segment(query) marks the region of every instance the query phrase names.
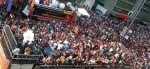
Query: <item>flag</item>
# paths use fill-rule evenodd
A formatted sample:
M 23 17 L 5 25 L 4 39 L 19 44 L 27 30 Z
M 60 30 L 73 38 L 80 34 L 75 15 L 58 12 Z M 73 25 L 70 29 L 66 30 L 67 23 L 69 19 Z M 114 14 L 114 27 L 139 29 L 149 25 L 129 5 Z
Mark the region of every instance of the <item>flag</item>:
M 79 30 L 78 26 L 75 26 L 73 31 L 74 31 L 75 34 L 79 33 L 78 32 L 78 28 Z

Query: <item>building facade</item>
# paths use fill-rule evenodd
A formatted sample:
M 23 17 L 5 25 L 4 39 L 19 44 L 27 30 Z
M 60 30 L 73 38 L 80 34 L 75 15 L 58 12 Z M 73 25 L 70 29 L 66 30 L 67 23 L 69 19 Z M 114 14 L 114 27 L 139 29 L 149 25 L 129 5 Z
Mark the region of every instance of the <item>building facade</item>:
M 80 6 L 82 6 L 89 10 L 91 10 L 96 0 L 77 0 L 75 1 L 77 5 L 78 4 Z
M 92 8 L 92 10 L 95 10 L 96 6 L 99 5 L 100 5 L 107 9 L 107 14 L 111 14 L 110 13 L 114 15 L 123 14 L 128 16 L 128 17 L 131 21 L 136 19 L 137 18 L 141 21 L 149 21 L 150 17 L 150 0 L 96 0 Z
M 141 22 L 145 22 L 150 24 L 150 0 L 147 0 L 143 7 L 142 8 L 138 16 L 137 16 L 139 21 Z
M 107 14 L 111 14 L 115 16 L 120 15 L 118 14 L 123 14 L 127 16 L 130 21 L 138 19 L 138 21 L 146 22 L 150 22 L 150 0 L 76 0 L 76 4 L 77 3 L 83 6 L 84 6 L 90 10 L 94 10 L 95 11 L 98 5 L 99 5 L 104 8 L 107 9 L 106 15 Z
M 117 2 L 113 9 L 114 11 L 125 14 L 127 15 L 129 11 L 131 11 L 135 4 L 137 0 L 117 0 Z

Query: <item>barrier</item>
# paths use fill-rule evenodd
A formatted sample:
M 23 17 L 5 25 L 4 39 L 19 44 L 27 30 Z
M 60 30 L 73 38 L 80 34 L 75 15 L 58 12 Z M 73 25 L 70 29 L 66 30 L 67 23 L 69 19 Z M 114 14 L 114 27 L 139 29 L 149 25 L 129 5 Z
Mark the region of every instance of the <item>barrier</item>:
M 133 66 L 131 65 L 111 65 L 107 64 L 109 65 L 102 65 L 104 66 L 98 65 L 37 65 L 32 69 L 59 69 L 57 68 L 62 69 L 132 69 Z
M 4 49 L 6 56 L 6 58 L 11 59 L 12 57 L 12 52 L 13 50 L 10 46 L 10 42 L 7 36 L 8 32 L 6 35 L 6 32 L 3 27 L 2 32 L 2 38 L 1 36 L 2 41 L 1 39 L 2 45 L 5 50 Z
M 30 64 L 37 63 L 38 60 L 39 62 L 39 58 L 42 58 L 42 55 L 28 55 L 20 54 L 18 55 L 13 55 L 13 56 L 12 60 L 14 64 Z

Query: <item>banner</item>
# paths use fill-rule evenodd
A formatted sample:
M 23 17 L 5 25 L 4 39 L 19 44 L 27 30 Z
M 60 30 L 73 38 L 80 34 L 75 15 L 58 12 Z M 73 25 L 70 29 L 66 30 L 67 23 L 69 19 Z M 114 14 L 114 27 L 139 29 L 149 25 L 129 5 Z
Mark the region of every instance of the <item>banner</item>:
M 10 12 L 12 7 L 13 1 L 14 0 L 7 0 L 7 6 L 6 11 L 9 12 Z

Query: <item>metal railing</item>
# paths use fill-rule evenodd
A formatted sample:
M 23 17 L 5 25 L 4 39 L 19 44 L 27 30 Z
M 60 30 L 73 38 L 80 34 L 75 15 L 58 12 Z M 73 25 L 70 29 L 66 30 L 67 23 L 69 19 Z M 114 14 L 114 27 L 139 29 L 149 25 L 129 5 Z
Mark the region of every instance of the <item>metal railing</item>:
M 16 41 L 14 36 L 9 26 L 7 25 L 5 25 L 3 29 L 5 37 L 5 39 L 6 37 L 8 42 L 10 42 L 7 44 L 10 44 L 10 47 L 12 50 L 16 48 L 17 44 L 17 41 Z
M 113 65 L 107 64 L 109 65 L 34 65 L 36 66 L 32 69 L 104 69 L 102 68 L 107 69 L 105 68 L 110 69 L 108 68 L 115 69 L 132 69 L 133 66 L 131 65 L 117 65 L 111 64 Z
M 27 64 L 38 63 L 36 62 L 40 60 L 38 59 L 43 57 L 43 55 L 29 55 L 19 54 L 17 55 L 13 55 L 12 61 L 14 62 L 12 63 L 19 64 Z
M 40 55 L 27 55 L 21 54 L 15 55 L 13 54 L 13 50 L 16 48 L 17 44 L 17 43 L 16 39 L 15 39 L 13 34 L 9 26 L 7 25 L 5 25 L 2 30 L 2 42 L 3 46 L 5 49 L 5 54 L 8 56 L 6 57 L 12 61 L 12 63 L 21 64 L 32 64 L 33 62 L 33 64 L 37 62 L 39 59 L 40 58 L 44 57 L 43 56 L 42 52 Z

